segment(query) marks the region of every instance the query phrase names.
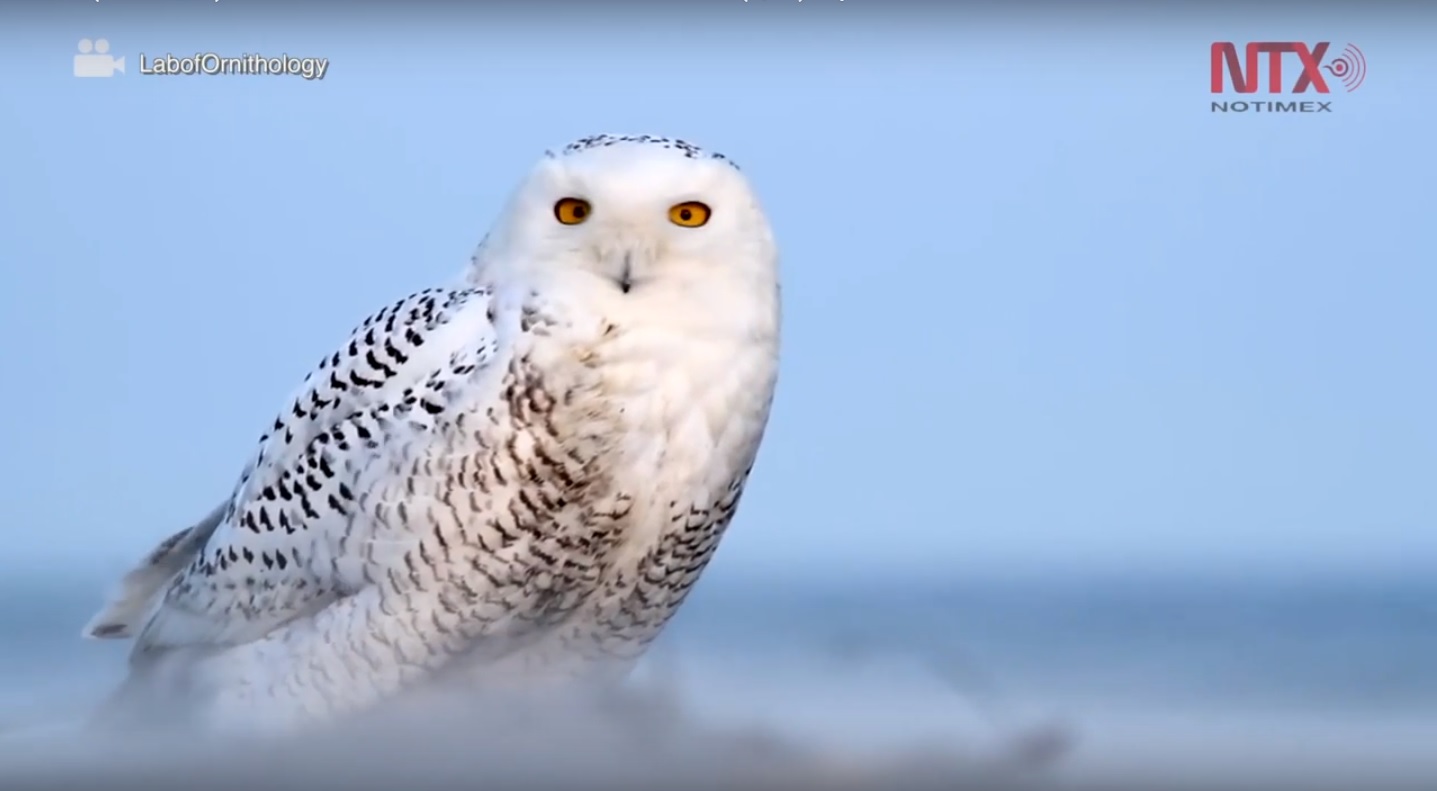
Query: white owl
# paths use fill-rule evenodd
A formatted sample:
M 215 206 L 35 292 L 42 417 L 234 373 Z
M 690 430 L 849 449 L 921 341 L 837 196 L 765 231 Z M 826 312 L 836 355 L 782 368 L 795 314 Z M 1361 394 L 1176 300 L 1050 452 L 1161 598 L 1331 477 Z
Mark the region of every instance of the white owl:
M 166 711 L 209 728 L 275 729 L 322 721 L 365 709 L 421 682 L 456 673 L 477 683 L 623 676 L 680 606 L 732 519 L 765 429 L 776 384 L 780 321 L 777 255 L 769 224 L 747 180 L 729 160 L 674 138 L 603 135 L 581 139 L 537 162 L 456 283 L 415 293 L 371 315 L 311 373 L 265 433 L 231 496 L 198 524 L 167 539 L 128 575 L 85 632 L 95 638 L 135 638 L 129 678 L 103 711 L 112 723 L 119 712 Z

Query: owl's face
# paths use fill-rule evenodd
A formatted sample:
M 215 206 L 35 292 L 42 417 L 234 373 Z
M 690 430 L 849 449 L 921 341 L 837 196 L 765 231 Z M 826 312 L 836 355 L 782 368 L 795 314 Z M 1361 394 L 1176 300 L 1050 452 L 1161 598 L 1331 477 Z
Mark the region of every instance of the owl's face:
M 621 294 L 637 294 L 654 287 L 695 289 L 732 280 L 750 280 L 762 286 L 776 280 L 776 254 L 769 225 L 746 179 L 730 162 L 666 140 L 603 137 L 580 142 L 541 160 L 521 186 L 489 244 L 504 259 L 521 262 L 531 274 L 584 272 Z

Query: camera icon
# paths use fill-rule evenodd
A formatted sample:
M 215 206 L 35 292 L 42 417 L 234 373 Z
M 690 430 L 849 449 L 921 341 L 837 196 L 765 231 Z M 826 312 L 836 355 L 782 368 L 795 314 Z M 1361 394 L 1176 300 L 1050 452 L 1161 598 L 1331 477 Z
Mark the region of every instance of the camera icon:
M 79 41 L 78 46 L 79 54 L 74 55 L 73 72 L 75 77 L 111 77 L 117 72 L 123 74 L 125 70 L 125 60 L 124 56 L 116 57 L 109 53 L 109 42 L 103 38 L 92 41 L 87 38 Z

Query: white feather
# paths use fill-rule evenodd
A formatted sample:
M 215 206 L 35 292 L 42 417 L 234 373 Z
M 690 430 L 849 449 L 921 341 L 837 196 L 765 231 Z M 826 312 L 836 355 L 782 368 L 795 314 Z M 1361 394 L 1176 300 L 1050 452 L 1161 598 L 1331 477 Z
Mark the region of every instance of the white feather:
M 454 673 L 488 684 L 625 673 L 675 611 L 707 563 L 736 507 L 764 430 L 776 380 L 779 317 L 776 255 L 768 225 L 744 178 L 727 161 L 671 139 L 600 137 L 547 156 L 519 189 L 458 283 L 407 297 L 370 317 L 308 377 L 263 437 L 227 503 L 150 554 L 87 630 L 94 636 L 136 636 L 130 677 L 107 713 L 168 704 L 212 727 L 282 727 L 362 709 L 418 683 Z M 713 207 L 708 224 L 687 228 L 669 221 L 669 207 L 689 200 Z M 553 206 L 566 197 L 581 197 L 593 210 L 582 223 L 559 223 Z

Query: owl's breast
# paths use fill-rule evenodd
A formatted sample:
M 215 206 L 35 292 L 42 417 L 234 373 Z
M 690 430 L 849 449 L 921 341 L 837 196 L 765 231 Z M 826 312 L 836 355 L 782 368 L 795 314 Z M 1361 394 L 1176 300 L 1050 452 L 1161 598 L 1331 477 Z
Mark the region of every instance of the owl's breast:
M 764 432 L 774 388 L 776 355 L 770 350 L 721 337 L 709 339 L 660 330 L 620 329 L 600 351 L 603 389 L 623 431 L 613 449 L 617 486 L 634 500 L 625 546 L 640 555 L 656 546 L 664 534 L 679 528 L 688 509 L 703 506 L 749 468 Z

